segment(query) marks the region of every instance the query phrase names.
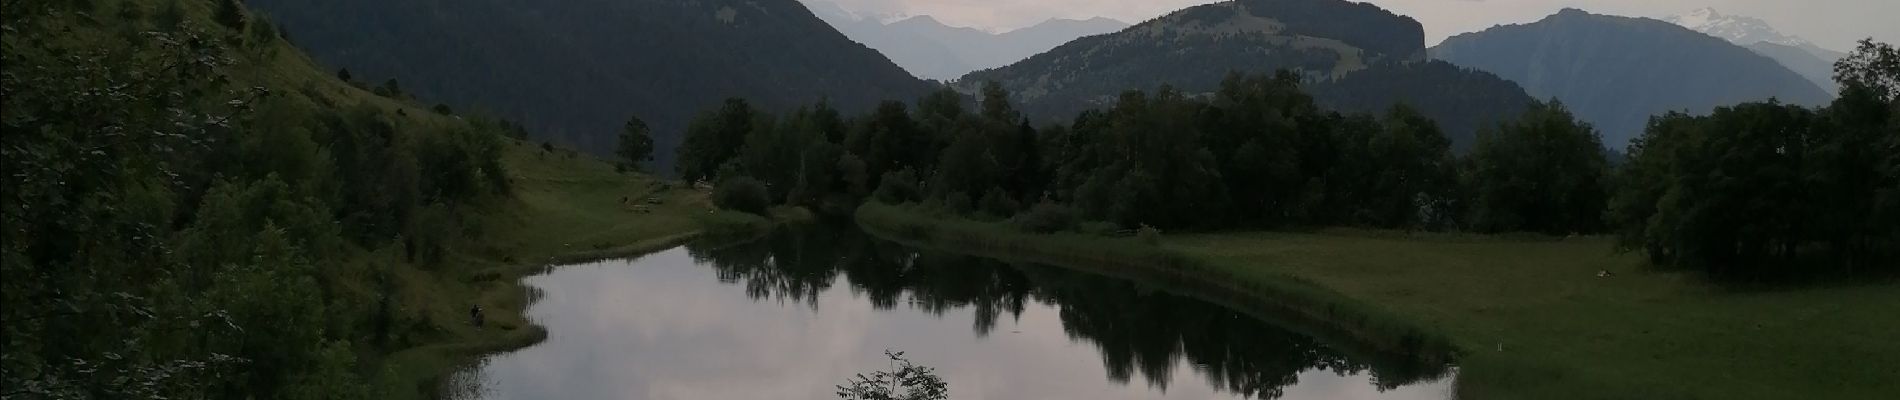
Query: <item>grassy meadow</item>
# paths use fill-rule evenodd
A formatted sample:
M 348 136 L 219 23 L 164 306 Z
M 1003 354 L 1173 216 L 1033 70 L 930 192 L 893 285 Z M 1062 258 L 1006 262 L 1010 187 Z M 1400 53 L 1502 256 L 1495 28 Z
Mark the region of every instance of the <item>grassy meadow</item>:
M 1151 268 L 1170 269 L 1269 292 L 1268 297 L 1306 296 L 1311 316 L 1335 318 L 1346 332 L 1368 333 L 1359 340 L 1372 340 L 1413 327 L 1450 342 L 1458 351 L 1460 399 L 1780 399 L 1793 398 L 1874 399 L 1900 392 L 1900 342 L 1891 339 L 1900 329 L 1900 284 L 1885 282 L 1763 291 L 1726 290 L 1691 274 L 1655 271 L 1644 267 L 1638 256 L 1615 252 L 1610 237 L 1524 238 L 1345 230 L 1298 233 L 1227 233 L 1164 235 L 1158 242 L 1071 234 L 1039 235 L 1018 233 L 1006 225 L 930 216 L 900 207 L 868 205 L 859 212 L 859 222 L 878 235 L 928 241 L 986 255 L 1016 253 L 1016 259 L 1100 270 L 1103 263 L 1151 263 Z

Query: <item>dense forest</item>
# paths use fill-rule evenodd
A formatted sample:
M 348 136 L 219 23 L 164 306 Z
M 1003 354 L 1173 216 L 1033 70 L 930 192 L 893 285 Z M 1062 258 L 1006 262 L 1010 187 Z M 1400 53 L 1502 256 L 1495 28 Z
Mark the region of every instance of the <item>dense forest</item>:
M 1271 76 L 1231 74 L 1205 99 L 1165 87 L 1153 93 L 1127 91 L 1110 108 L 1081 112 L 1071 123 L 1035 126 L 1011 105 L 1002 84 L 988 83 L 974 102 L 946 88 L 915 103 L 887 102 L 870 114 L 846 118 L 823 103 L 774 117 L 737 98 L 696 118 L 679 153 L 682 177 L 719 181 L 715 202 L 757 211 L 777 202 L 839 212 L 865 200 L 916 204 L 919 210 L 1009 222 L 1025 230 L 1097 232 L 1353 226 L 1494 233 L 1533 232 L 1554 235 L 1616 232 L 1660 262 L 1721 274 L 1745 267 L 1750 278 L 1799 258 L 1825 257 L 1848 269 L 1870 269 L 1895 251 L 1900 173 L 1900 102 L 1894 95 L 1899 59 L 1890 46 L 1869 42 L 1839 68 L 1842 84 L 1854 89 L 1827 108 L 1811 109 L 1771 102 L 1740 104 L 1701 118 L 1672 114 L 1657 117 L 1625 167 L 1612 167 L 1600 133 L 1559 102 L 1535 102 L 1513 119 L 1481 129 L 1469 154 L 1457 156 L 1437 122 L 1402 104 L 1375 115 L 1324 111 L 1300 86 L 1301 76 L 1287 71 Z
M 0 123 L 4 131 L 4 244 L 0 246 L 0 329 L 7 350 L 0 362 L 6 398 L 248 398 L 325 399 L 377 398 L 370 383 L 382 375 L 365 358 L 426 341 L 430 328 L 412 315 L 413 305 L 396 294 L 406 275 L 435 268 L 449 243 L 463 236 L 462 216 L 473 206 L 511 191 L 499 159 L 508 125 L 441 115 L 400 100 L 374 96 L 316 70 L 267 22 L 248 13 L 237 0 L 191 1 L 5 1 Z

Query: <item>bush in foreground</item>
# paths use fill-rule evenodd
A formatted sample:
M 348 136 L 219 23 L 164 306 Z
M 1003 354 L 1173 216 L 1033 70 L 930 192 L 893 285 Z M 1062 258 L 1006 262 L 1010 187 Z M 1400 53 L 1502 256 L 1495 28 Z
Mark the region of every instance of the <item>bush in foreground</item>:
M 718 185 L 712 196 L 715 205 L 724 209 L 764 216 L 771 204 L 770 197 L 764 184 L 757 180 L 749 177 L 736 177 L 727 179 Z

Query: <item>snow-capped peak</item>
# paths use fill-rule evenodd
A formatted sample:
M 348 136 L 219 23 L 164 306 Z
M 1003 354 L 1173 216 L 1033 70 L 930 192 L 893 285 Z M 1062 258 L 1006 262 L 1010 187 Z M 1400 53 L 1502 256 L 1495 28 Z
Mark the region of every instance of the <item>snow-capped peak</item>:
M 1767 42 L 1791 46 L 1811 46 L 1811 43 L 1799 37 L 1783 34 L 1761 19 L 1742 16 L 1725 15 L 1712 8 L 1701 8 L 1684 15 L 1668 17 L 1666 21 L 1713 36 L 1728 40 L 1739 45 L 1750 45 L 1760 42 Z

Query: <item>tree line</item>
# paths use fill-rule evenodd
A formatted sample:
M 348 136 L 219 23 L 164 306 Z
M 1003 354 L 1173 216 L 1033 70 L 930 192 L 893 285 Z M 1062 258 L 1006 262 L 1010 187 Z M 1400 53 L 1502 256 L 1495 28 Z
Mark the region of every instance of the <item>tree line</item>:
M 1594 126 L 1578 120 L 1560 101 L 1537 102 L 1513 119 L 1481 129 L 1470 153 L 1458 154 L 1436 122 L 1402 103 L 1379 115 L 1345 114 L 1320 108 L 1292 73 L 1228 76 L 1214 93 L 1193 95 L 1165 86 L 1153 92 L 1127 90 L 1109 108 L 1082 112 L 1069 123 L 1035 126 L 1009 103 L 1009 94 L 993 82 L 971 97 L 945 87 L 910 104 L 889 100 L 865 115 L 845 116 L 822 102 L 775 116 L 737 98 L 700 114 L 690 124 L 676 158 L 681 178 L 718 182 L 714 200 L 722 206 L 759 212 L 772 204 L 791 204 L 842 215 L 864 200 L 916 204 L 923 210 L 1013 223 L 1022 229 L 1041 232 L 1149 229 L 1276 229 L 1330 226 L 1492 233 L 1531 232 L 1552 235 L 1618 233 L 1627 249 L 1643 251 L 1664 264 L 1755 278 L 1776 267 L 1804 274 L 1830 265 L 1889 270 L 1900 228 L 1896 215 L 1896 144 L 1895 59 L 1891 46 L 1869 42 L 1841 65 L 1842 82 L 1852 88 L 1832 105 L 1817 110 L 1769 102 L 1741 104 L 1699 118 L 1677 113 L 1659 116 L 1618 167 Z

